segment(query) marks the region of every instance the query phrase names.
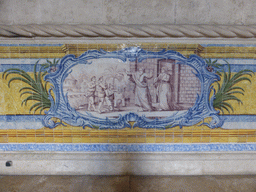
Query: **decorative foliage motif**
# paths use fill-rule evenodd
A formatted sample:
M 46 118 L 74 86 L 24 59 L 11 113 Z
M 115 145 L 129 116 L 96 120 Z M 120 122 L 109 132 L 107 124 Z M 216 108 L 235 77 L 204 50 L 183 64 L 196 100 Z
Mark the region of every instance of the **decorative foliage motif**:
M 217 75 L 218 74 L 220 77 L 221 75 L 221 74 L 218 70 L 222 67 L 224 66 L 216 61 L 218 60 L 211 61 L 213 60 L 209 58 L 210 59 L 205 59 L 206 63 L 208 66 L 207 65 L 207 70 L 211 72 L 215 71 Z
M 204 118 L 211 117 L 212 121 L 205 124 L 211 128 L 220 127 L 223 123 L 218 116 L 218 112 L 213 107 L 214 95 L 209 101 L 209 97 L 212 83 L 220 79 L 218 75 L 207 70 L 207 65 L 203 59 L 196 55 L 191 55 L 188 59 L 179 53 L 171 50 L 167 51 L 163 50 L 159 52 L 146 51 L 137 47 L 129 47 L 119 51 L 107 52 L 103 50 L 98 51 L 96 50 L 89 50 L 76 59 L 74 55 L 66 55 L 56 66 L 56 71 L 52 71 L 48 69 L 49 74 L 45 75 L 45 80 L 50 82 L 53 85 L 50 90 L 54 92 L 55 99 L 49 94 L 49 98 L 51 102 L 51 107 L 44 118 L 43 123 L 45 127 L 53 128 L 62 122 L 55 122 L 51 119 L 54 117 L 59 119 L 64 122 L 73 126 L 83 126 L 96 127 L 100 129 L 121 129 L 126 127 L 133 128 L 131 127 L 150 128 L 159 128 L 163 129 L 178 126 L 182 127 L 185 126 L 190 126 L 201 122 Z M 195 70 L 195 74 L 201 83 L 201 93 L 197 97 L 196 101 L 193 107 L 189 108 L 189 110 L 174 114 L 168 117 L 160 119 L 157 118 L 151 119 L 133 112 L 129 112 L 123 115 L 120 114 L 118 118 L 102 118 L 94 116 L 87 111 L 86 115 L 80 113 L 70 106 L 67 96 L 63 93 L 63 84 L 65 79 L 71 72 L 73 67 L 79 64 L 88 65 L 93 65 L 92 60 L 99 59 L 102 58 L 111 58 L 119 60 L 123 62 L 130 61 L 134 61 L 141 62 L 146 59 L 168 59 L 175 60 L 175 64 L 179 65 L 180 64 L 190 66 Z M 131 126 L 130 122 L 134 122 L 133 126 Z
M 49 67 L 52 65 L 56 65 L 57 61 L 55 59 L 53 64 L 49 61 L 41 66 L 38 72 L 37 71 L 37 65 L 39 61 L 39 60 L 35 63 L 34 68 L 34 73 L 33 71 L 34 78 L 29 75 L 28 73 L 23 70 L 16 68 L 12 68 L 8 69 L 3 73 L 2 78 L 7 79 L 9 75 L 15 75 L 15 76 L 8 80 L 8 85 L 10 88 L 11 83 L 15 81 L 21 81 L 27 84 L 27 86 L 21 88 L 19 91 L 21 93 L 20 96 L 21 97 L 24 95 L 29 95 L 22 101 L 21 105 L 27 105 L 28 100 L 29 101 L 37 101 L 30 107 L 29 112 L 34 111 L 34 113 L 38 110 L 40 109 L 40 115 L 44 109 L 47 109 L 51 107 L 51 103 L 49 99 L 49 94 L 47 90 L 47 82 L 43 84 L 42 80 L 46 74 L 48 72 L 44 71 L 42 71 L 44 68 Z
M 244 95 L 245 90 L 241 87 L 240 87 L 236 85 L 240 82 L 247 81 L 251 82 L 250 78 L 248 76 L 252 77 L 253 71 L 246 69 L 238 72 L 232 76 L 229 63 L 226 61 L 228 65 L 228 72 L 225 72 L 223 68 L 221 73 L 218 71 L 216 72 L 218 75 L 223 77 L 223 81 L 220 85 L 220 82 L 216 82 L 218 87 L 217 90 L 214 101 L 213 102 L 213 107 L 216 109 L 220 109 L 224 114 L 224 110 L 225 110 L 230 113 L 230 108 L 233 112 L 234 110 L 232 106 L 228 101 L 234 100 L 235 101 L 242 104 L 242 101 L 235 95 L 238 94 Z

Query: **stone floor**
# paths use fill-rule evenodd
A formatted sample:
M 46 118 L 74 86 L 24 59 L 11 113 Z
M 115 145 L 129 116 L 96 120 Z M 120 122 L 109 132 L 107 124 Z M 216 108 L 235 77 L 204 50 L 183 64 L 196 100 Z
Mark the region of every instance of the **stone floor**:
M 179 192 L 229 192 L 235 191 L 248 192 L 256 192 L 256 175 L 251 175 L 249 176 L 0 176 L 0 192 L 77 192 L 75 191 L 81 192 L 85 191 L 92 192 L 162 192 L 172 191 Z

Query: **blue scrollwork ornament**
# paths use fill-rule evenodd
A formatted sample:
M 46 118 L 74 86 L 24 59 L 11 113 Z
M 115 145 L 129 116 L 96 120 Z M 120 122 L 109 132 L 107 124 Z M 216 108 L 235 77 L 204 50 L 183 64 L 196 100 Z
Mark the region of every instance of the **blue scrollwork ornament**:
M 202 123 L 212 128 L 221 127 L 223 121 L 219 118 L 218 113 L 213 107 L 214 93 L 211 99 L 209 99 L 212 88 L 211 86 L 213 82 L 219 80 L 219 76 L 212 72 L 210 72 L 206 69 L 207 65 L 203 59 L 196 55 L 190 55 L 188 59 L 180 53 L 170 50 L 164 50 L 157 52 L 147 51 L 137 47 L 130 47 L 117 51 L 109 52 L 102 50 L 90 50 L 84 53 L 80 56 L 76 58 L 74 55 L 68 55 L 62 58 L 60 62 L 56 67 L 57 71 L 51 71 L 45 76 L 45 80 L 52 84 L 51 90 L 54 92 L 54 98 L 49 94 L 51 102 L 51 108 L 47 111 L 43 121 L 44 126 L 51 128 L 55 127 L 63 122 L 73 126 L 92 127 L 96 127 L 100 129 L 117 129 L 137 127 L 150 129 L 151 128 L 156 128 L 160 129 L 171 128 L 177 126 L 181 128 L 184 126 L 191 126 L 197 124 L 210 116 L 213 119 L 208 123 Z M 64 81 L 71 72 L 72 68 L 78 64 L 89 65 L 93 65 L 92 60 L 99 59 L 105 59 L 107 58 L 117 59 L 123 62 L 130 61 L 134 61 L 141 62 L 147 59 L 169 59 L 174 60 L 177 65 L 181 64 L 189 66 L 193 68 L 195 72 L 195 76 L 200 80 L 201 86 L 201 92 L 197 96 L 194 106 L 181 113 L 176 113 L 164 118 L 157 118 L 151 119 L 134 112 L 128 112 L 123 115 L 120 114 L 117 118 L 97 117 L 88 112 L 85 114 L 81 114 L 71 107 L 63 90 L 63 85 Z M 51 119 L 53 118 L 57 118 L 61 120 L 61 122 L 56 122 Z M 130 122 L 134 122 L 132 127 Z

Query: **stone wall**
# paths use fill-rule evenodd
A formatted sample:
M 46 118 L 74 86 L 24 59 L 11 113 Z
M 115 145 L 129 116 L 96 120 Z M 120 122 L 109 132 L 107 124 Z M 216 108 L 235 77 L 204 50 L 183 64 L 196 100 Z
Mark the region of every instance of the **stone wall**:
M 12 25 L 15 24 L 222 24 L 231 25 L 238 24 L 243 25 L 254 24 L 256 19 L 255 11 L 256 1 L 252 0 L 214 0 L 161 0 L 163 1 L 153 0 L 150 1 L 146 0 L 132 0 L 128 1 L 124 0 L 78 0 L 72 1 L 64 0 L 57 2 L 53 0 L 42 0 L 38 1 L 34 0 L 0 0 L 0 24 Z

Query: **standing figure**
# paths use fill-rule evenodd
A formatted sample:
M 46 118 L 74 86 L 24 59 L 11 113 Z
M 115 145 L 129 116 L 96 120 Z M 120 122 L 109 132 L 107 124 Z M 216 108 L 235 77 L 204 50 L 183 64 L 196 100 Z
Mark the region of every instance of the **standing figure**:
M 114 107 L 120 108 L 121 107 L 119 106 L 124 107 L 126 106 L 125 97 L 125 89 L 127 88 L 119 87 L 115 93 L 114 98 Z
M 113 85 L 112 87 L 110 83 L 109 85 L 106 85 L 105 92 L 106 96 L 105 99 L 107 104 L 110 111 L 113 111 L 114 109 L 114 98 Z
M 107 84 L 103 83 L 103 77 L 101 76 L 98 80 L 98 99 L 99 103 L 98 108 L 98 112 L 101 113 L 101 109 L 104 103 L 106 95 L 105 91 L 106 87 L 106 85 Z
M 139 68 L 139 70 L 135 73 L 131 75 L 132 79 L 130 79 L 131 81 L 135 83 L 135 105 L 139 106 L 140 107 L 140 111 L 152 111 L 152 104 L 151 97 L 148 86 L 147 81 L 147 79 L 149 79 L 153 77 L 153 75 L 152 71 L 150 71 L 150 75 L 148 75 L 145 73 L 145 69 L 141 68 Z M 129 73 L 128 75 L 130 75 Z
M 98 112 L 101 113 L 103 107 L 105 100 L 109 111 L 113 111 L 114 107 L 113 108 L 114 94 L 109 86 L 104 82 L 103 81 L 103 77 L 100 77 L 98 81 L 98 100 L 99 98 Z
M 166 68 L 162 67 L 161 70 L 161 72 L 158 77 L 154 79 L 154 83 L 157 87 L 157 92 L 159 104 L 158 103 L 157 109 L 161 111 L 162 110 L 172 110 L 174 109 L 174 105 L 172 101 L 172 92 L 171 87 L 170 76 L 167 72 Z
M 96 78 L 94 75 L 91 79 L 91 82 L 88 83 L 87 98 L 88 96 L 88 111 L 91 111 L 91 107 L 94 111 L 96 111 L 95 104 L 95 100 L 96 84 Z

